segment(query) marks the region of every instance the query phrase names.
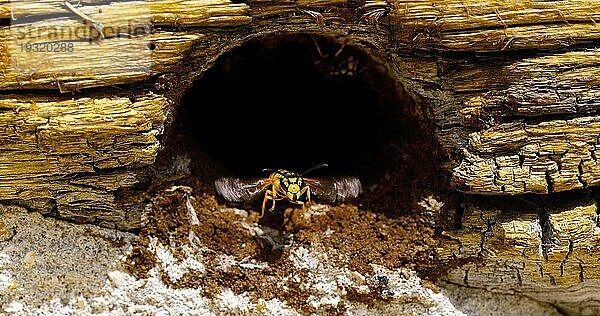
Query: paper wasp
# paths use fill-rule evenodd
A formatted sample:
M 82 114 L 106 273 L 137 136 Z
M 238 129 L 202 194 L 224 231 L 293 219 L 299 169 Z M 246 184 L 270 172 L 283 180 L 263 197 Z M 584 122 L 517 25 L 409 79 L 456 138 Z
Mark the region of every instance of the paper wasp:
M 343 202 L 357 197 L 362 191 L 360 179 L 349 176 L 343 176 L 316 178 L 307 178 L 303 175 L 320 168 L 327 167 L 326 163 L 311 168 L 302 173 L 279 169 L 266 169 L 262 170 L 272 172 L 268 178 L 247 178 L 223 177 L 216 180 L 215 185 L 216 190 L 226 201 L 234 203 L 250 203 L 256 201 L 262 194 L 263 198 L 261 212 L 261 217 L 264 216 L 268 201 L 272 202 L 269 211 L 273 212 L 277 201 L 286 200 L 292 203 L 301 205 L 303 212 L 310 207 L 312 199 L 327 203 L 334 203 Z

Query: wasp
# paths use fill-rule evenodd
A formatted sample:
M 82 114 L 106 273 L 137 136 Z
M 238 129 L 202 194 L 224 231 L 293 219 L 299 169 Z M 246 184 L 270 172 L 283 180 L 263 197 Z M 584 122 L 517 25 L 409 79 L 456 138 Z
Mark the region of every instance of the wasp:
M 358 57 L 352 51 L 345 49 L 350 41 L 346 39 L 333 55 L 324 52 L 316 38 L 311 35 L 311 39 L 313 42 L 316 49 L 316 55 L 311 51 L 315 66 L 332 79 L 348 79 L 356 77 L 360 71 L 360 66 Z
M 313 199 L 330 204 L 347 201 L 358 197 L 362 190 L 362 186 L 359 178 L 348 176 L 343 176 L 316 178 L 307 178 L 303 176 L 316 169 L 327 167 L 326 163 L 311 168 L 302 173 L 295 172 L 282 169 L 263 169 L 264 173 L 270 170 L 271 174 L 266 178 L 247 178 L 225 177 L 218 178 L 215 182 L 216 192 L 228 202 L 237 203 L 251 203 L 262 197 L 261 219 L 264 215 L 268 204 L 271 201 L 269 212 L 275 211 L 276 201 L 286 200 L 294 204 L 301 205 L 304 212 L 309 208 Z

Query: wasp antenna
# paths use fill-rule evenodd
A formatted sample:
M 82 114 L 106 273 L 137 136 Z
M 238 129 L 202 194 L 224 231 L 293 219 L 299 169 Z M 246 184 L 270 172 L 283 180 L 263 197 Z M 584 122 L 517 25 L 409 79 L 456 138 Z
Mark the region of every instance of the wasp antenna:
M 302 175 L 304 175 L 315 170 L 328 167 L 329 165 L 325 163 L 324 163 L 312 167 L 302 173 Z
M 270 168 L 265 168 L 261 170 L 263 171 L 261 172 L 275 172 L 279 170 Z

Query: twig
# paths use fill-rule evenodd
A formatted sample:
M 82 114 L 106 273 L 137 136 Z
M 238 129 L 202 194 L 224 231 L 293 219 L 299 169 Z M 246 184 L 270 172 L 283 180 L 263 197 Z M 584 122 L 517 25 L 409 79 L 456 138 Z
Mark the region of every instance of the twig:
M 311 10 L 305 9 L 300 9 L 300 11 L 304 13 L 309 15 L 315 22 L 320 27 L 324 27 L 325 23 L 325 19 L 323 15 L 319 12 Z
M 85 21 L 89 22 L 99 34 L 101 39 L 104 39 L 105 37 L 103 33 L 104 26 L 100 23 L 91 18 L 71 4 L 65 0 L 64 4 L 66 7 L 74 13 Z

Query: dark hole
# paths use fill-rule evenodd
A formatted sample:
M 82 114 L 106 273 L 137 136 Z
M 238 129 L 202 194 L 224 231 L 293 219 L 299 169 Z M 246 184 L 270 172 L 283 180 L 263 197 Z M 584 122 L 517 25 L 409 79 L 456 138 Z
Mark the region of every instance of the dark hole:
M 147 44 L 147 48 L 152 51 L 156 49 L 156 44 L 152 42 L 150 42 Z
M 348 75 L 349 69 L 343 65 L 354 58 L 366 67 L 369 59 L 355 49 L 345 46 L 337 57 L 332 56 L 340 49 L 341 44 L 318 40 L 320 51 L 326 58 L 319 55 L 316 44 L 308 36 L 283 38 L 267 43 L 258 41 L 247 44 L 221 58 L 191 89 L 184 102 L 187 106 L 185 110 L 186 130 L 193 134 L 194 139 L 206 154 L 220 161 L 231 173 L 239 175 L 258 175 L 263 168 L 283 168 L 300 172 L 320 163 L 329 163 L 329 172 L 360 174 L 372 169 L 381 148 L 389 141 L 394 121 L 390 119 L 384 108 L 390 108 L 356 69 L 354 76 Z
M 182 100 L 172 129 L 167 152 L 162 155 L 168 160 L 185 152 L 191 159 L 192 183 L 213 191 L 212 181 L 219 176 L 250 176 L 265 177 L 269 173 L 260 171 L 265 168 L 284 169 L 301 172 L 317 164 L 326 163 L 331 167 L 316 171 L 310 176 L 325 176 L 333 174 L 353 175 L 360 178 L 366 191 L 360 203 L 378 210 L 399 213 L 415 208 L 417 200 L 439 184 L 446 185 L 447 178 L 441 171 L 439 147 L 431 133 L 432 128 L 418 113 L 413 99 L 409 97 L 383 64 L 364 50 L 329 39 L 304 35 L 288 35 L 250 42 L 224 55 L 188 89 Z M 358 67 L 349 67 L 351 60 L 358 61 Z

